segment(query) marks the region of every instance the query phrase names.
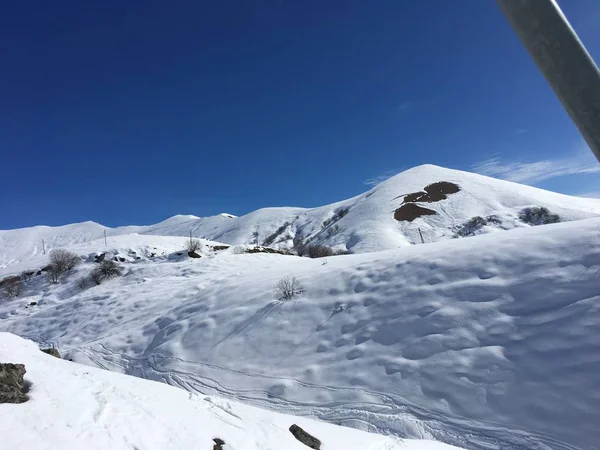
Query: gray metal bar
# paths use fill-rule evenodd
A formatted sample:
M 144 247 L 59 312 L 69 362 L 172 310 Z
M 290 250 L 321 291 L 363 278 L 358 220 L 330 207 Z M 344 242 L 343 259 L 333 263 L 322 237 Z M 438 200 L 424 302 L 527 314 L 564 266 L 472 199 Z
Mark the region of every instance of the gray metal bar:
M 600 71 L 554 0 L 495 0 L 525 47 L 550 85 L 598 160 L 600 161 Z

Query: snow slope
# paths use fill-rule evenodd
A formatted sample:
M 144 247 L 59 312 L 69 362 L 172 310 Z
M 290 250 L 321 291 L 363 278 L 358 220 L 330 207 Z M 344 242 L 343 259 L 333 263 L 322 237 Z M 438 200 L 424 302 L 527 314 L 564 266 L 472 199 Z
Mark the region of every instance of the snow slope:
M 158 224 L 149 226 L 130 226 L 111 229 L 92 222 L 56 227 L 38 227 L 16 230 L 0 231 L 0 267 L 6 267 L 40 253 L 43 238 L 47 249 L 75 244 L 101 238 L 105 230 L 109 237 L 131 233 L 174 236 L 188 236 L 191 229 L 194 236 L 230 244 L 248 244 L 254 242 L 256 232 L 259 242 L 276 247 L 291 248 L 293 237 L 300 236 L 314 243 L 320 243 L 357 253 L 385 250 L 420 243 L 419 228 L 426 243 L 452 238 L 459 226 L 475 216 L 495 215 L 499 222 L 482 228 L 482 233 L 527 226 L 518 220 L 518 213 L 523 207 L 543 206 L 560 215 L 563 222 L 600 216 L 600 200 L 567 196 L 470 173 L 428 165 L 424 165 L 402 172 L 363 194 L 348 200 L 316 208 L 264 208 L 241 217 L 225 214 L 204 218 L 192 216 L 175 216 Z M 422 191 L 427 185 L 442 181 L 459 185 L 460 191 L 441 201 L 429 203 L 416 202 L 436 213 L 410 222 L 394 220 L 394 211 L 401 206 L 406 194 Z M 347 211 L 346 216 L 340 217 L 340 211 Z
M 224 450 L 304 450 L 308 448 L 296 440 L 288 430 L 294 422 L 321 439 L 323 450 L 453 450 L 450 446 L 435 442 L 402 440 L 344 428 L 308 419 L 279 414 L 214 397 L 193 394 L 165 385 L 83 366 L 49 356 L 39 351 L 36 344 L 7 333 L 0 333 L 0 362 L 24 363 L 27 371 L 25 378 L 31 384 L 28 402 L 16 405 L 0 404 L 0 425 L 1 447 L 25 450 L 137 449 L 152 450 L 210 449 L 216 437 L 225 440 Z
M 24 298 L 0 303 L 0 329 L 57 346 L 63 354 L 80 362 L 164 382 L 203 394 L 217 394 L 274 410 L 403 437 L 434 439 L 466 448 L 594 449 L 600 440 L 600 306 L 598 279 L 600 268 L 600 219 L 589 219 L 414 246 L 375 253 L 342 256 L 313 260 L 291 256 L 256 254 L 234 255 L 230 250 L 210 253 L 198 260 L 168 256 L 124 262 L 125 277 L 82 290 L 75 281 L 90 270 L 93 263 L 83 264 L 60 285 L 51 286 L 40 276 L 30 281 Z M 278 280 L 291 275 L 298 277 L 306 292 L 290 302 L 278 302 L 271 291 Z M 120 254 L 142 244 L 122 235 Z M 559 207 L 555 195 L 534 190 L 529 195 L 541 203 L 545 194 Z M 503 192 L 505 210 L 526 200 L 516 196 L 511 204 Z M 168 237 L 134 236 L 135 240 L 156 239 L 166 245 Z M 555 212 L 567 215 L 567 197 L 563 209 Z M 485 211 L 474 209 L 464 215 Z M 95 250 L 85 246 L 85 254 Z

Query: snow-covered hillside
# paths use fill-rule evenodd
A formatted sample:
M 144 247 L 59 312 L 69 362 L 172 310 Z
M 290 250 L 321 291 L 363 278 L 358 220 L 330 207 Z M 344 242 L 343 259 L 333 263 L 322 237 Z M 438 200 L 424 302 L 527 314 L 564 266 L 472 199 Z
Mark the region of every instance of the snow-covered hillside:
M 0 447 L 7 449 L 36 450 L 95 450 L 128 450 L 137 449 L 152 450 L 213 449 L 213 439 L 218 438 L 226 442 L 222 450 L 305 450 L 309 448 L 296 440 L 288 430 L 292 424 L 297 424 L 320 439 L 324 450 L 453 450 L 451 446 L 429 441 L 414 441 L 376 435 L 302 418 L 271 412 L 219 398 L 194 394 L 162 384 L 82 366 L 41 353 L 36 344 L 7 333 L 0 333 L 0 361 L 26 364 L 25 380 L 30 383 L 29 401 L 21 404 L 0 404 Z
M 405 171 L 363 194 L 348 200 L 316 208 L 264 208 L 241 217 L 222 214 L 213 217 L 175 216 L 158 224 L 149 226 L 130 226 L 111 229 L 92 222 L 68 225 L 61 227 L 35 227 L 17 230 L 0 231 L 0 267 L 6 267 L 41 253 L 43 239 L 47 249 L 76 244 L 102 238 L 105 231 L 109 237 L 132 233 L 167 236 L 188 236 L 190 231 L 197 237 L 230 244 L 248 244 L 256 242 L 278 248 L 291 248 L 295 237 L 357 253 L 387 250 L 421 242 L 420 231 L 426 243 L 453 238 L 461 226 L 478 215 L 489 221 L 475 232 L 482 233 L 527 226 L 517 216 L 524 207 L 545 207 L 565 221 L 595 217 L 600 216 L 600 200 L 572 197 L 483 176 L 429 165 L 424 165 Z M 448 194 L 430 193 L 423 191 L 426 187 L 440 183 L 457 187 Z M 417 214 L 427 214 L 411 220 L 416 210 Z M 410 214 L 397 213 L 400 207 Z
M 22 298 L 0 302 L 0 329 L 57 346 L 66 357 L 88 364 L 180 386 L 192 393 L 213 394 L 282 412 L 403 437 L 434 439 L 466 448 L 593 449 L 600 441 L 600 300 L 598 282 L 600 267 L 600 218 L 514 230 L 374 253 L 340 256 L 314 260 L 292 256 L 208 251 L 199 260 L 177 255 L 181 238 L 123 234 L 111 244 L 111 252 L 127 256 L 133 248 L 137 255 L 155 247 L 165 252 L 158 257 L 123 261 L 124 276 L 96 286 L 79 287 L 78 280 L 92 269 L 94 262 L 83 263 L 60 284 L 51 286 L 42 276 L 29 280 Z M 591 213 L 593 202 L 570 204 L 570 198 L 528 188 L 511 198 L 504 189 L 496 198 L 496 214 L 507 218 L 526 201 L 549 205 L 553 212 L 572 218 Z M 276 283 L 284 276 L 297 276 L 305 292 L 289 302 L 277 301 L 272 291 Z M 85 256 L 104 249 L 103 240 L 71 247 Z M 476 205 L 463 216 L 488 213 Z M 443 210 L 450 211 L 453 199 L 450 195 Z M 459 181 L 468 187 L 468 176 Z

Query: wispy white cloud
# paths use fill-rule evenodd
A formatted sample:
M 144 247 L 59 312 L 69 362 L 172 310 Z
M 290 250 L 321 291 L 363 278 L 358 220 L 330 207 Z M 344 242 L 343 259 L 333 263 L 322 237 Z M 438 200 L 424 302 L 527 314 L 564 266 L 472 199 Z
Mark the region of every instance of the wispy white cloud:
M 389 170 L 387 171 L 374 177 L 367 179 L 363 181 L 363 184 L 370 186 L 375 186 L 380 184 L 390 178 L 399 173 L 399 171 L 397 170 Z
M 494 157 L 480 162 L 471 167 L 473 171 L 481 174 L 516 182 L 533 184 L 540 181 L 557 177 L 568 175 L 582 174 L 600 172 L 600 165 L 589 149 L 586 149 L 575 153 L 569 157 L 543 160 L 531 162 L 512 161 L 505 161 L 498 157 Z
M 528 133 L 529 130 L 525 128 L 518 128 L 516 131 L 517 134 L 523 134 Z

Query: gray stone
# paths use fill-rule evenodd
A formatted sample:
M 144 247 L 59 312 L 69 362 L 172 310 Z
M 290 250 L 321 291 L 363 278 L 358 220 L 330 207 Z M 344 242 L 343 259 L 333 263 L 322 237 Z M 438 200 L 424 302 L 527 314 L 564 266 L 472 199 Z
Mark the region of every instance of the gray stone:
M 293 424 L 288 430 L 293 434 L 296 439 L 304 444 L 309 447 L 315 450 L 320 450 L 321 442 L 316 438 L 311 435 L 295 424 Z
M 190 251 L 189 253 L 188 251 L 188 256 L 192 258 L 201 258 L 201 255 L 197 253 L 194 251 Z
M 0 404 L 5 403 L 21 403 L 25 402 L 29 399 L 26 393 L 27 389 L 24 382 L 23 377 L 26 372 L 24 364 L 0 363 Z

